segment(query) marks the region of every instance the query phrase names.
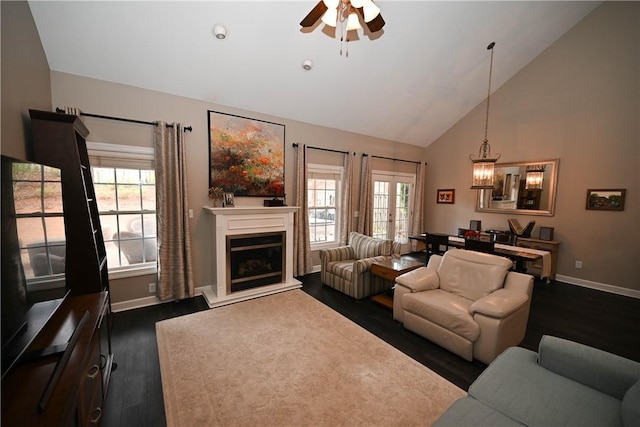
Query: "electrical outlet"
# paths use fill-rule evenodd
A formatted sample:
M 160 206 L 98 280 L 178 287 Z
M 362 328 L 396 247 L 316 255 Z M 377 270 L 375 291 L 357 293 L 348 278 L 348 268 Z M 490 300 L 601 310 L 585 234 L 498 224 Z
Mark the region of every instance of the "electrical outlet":
M 148 285 L 149 293 L 155 293 L 156 291 L 156 283 L 149 283 Z
M 580 269 L 582 268 L 582 261 L 575 261 L 575 268 Z
M 188 216 L 189 218 L 193 218 L 194 216 L 193 209 L 189 209 L 188 212 Z

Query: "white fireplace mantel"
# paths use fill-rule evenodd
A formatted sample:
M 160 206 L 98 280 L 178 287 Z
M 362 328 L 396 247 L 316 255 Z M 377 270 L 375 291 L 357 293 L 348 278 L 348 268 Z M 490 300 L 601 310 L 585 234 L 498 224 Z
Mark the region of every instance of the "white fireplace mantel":
M 210 247 L 212 263 L 212 274 L 214 281 L 210 286 L 204 288 L 203 293 L 209 307 L 216 307 L 271 294 L 301 287 L 301 282 L 293 277 L 293 215 L 299 208 L 287 206 L 279 207 L 236 207 L 216 208 L 206 206 L 202 208 L 210 215 L 210 226 L 211 230 Z M 285 231 L 285 247 L 286 263 L 283 282 L 231 293 L 227 292 L 227 255 L 226 240 L 227 236 L 260 233 L 274 232 L 277 231 Z

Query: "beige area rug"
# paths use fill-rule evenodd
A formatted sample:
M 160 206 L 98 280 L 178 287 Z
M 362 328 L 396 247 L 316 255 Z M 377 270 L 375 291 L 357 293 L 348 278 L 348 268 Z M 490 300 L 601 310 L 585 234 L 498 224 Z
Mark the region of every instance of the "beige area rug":
M 205 426 L 412 426 L 430 426 L 457 398 L 467 395 L 464 391 L 302 291 L 293 290 L 164 321 L 158 322 L 156 328 L 167 422 L 168 427 Z

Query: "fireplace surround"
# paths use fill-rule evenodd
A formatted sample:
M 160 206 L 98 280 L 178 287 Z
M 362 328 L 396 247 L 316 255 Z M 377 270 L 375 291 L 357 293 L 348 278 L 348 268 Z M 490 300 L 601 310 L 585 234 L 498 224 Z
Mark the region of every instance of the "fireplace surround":
M 298 207 L 234 207 L 228 208 L 202 207 L 209 215 L 210 234 L 211 274 L 214 282 L 202 290 L 209 307 L 215 307 L 301 287 L 301 282 L 293 278 L 293 215 Z

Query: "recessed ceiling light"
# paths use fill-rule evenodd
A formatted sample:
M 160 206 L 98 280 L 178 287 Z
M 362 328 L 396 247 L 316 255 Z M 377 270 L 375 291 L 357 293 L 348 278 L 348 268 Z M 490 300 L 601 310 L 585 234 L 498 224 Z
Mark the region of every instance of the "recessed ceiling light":
M 227 38 L 227 30 L 225 26 L 221 24 L 215 24 L 213 28 L 213 34 L 216 39 L 223 40 Z

